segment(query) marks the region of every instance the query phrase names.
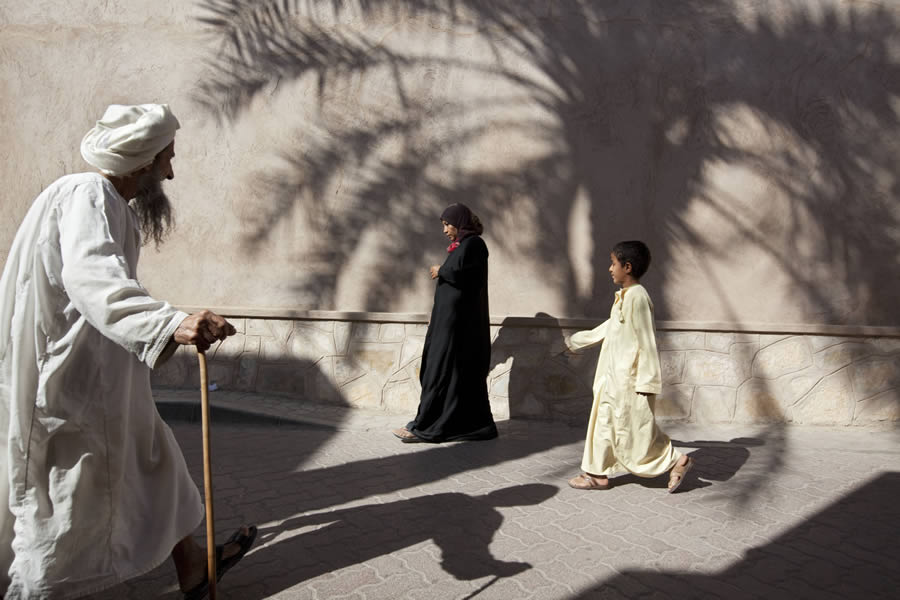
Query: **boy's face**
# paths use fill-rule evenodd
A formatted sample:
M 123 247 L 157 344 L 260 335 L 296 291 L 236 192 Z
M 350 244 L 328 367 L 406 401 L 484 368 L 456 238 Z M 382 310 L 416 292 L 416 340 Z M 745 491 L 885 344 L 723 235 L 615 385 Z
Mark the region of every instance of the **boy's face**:
M 611 253 L 611 264 L 609 270 L 614 284 L 622 286 L 626 283 L 627 277 L 631 273 L 632 267 L 630 263 L 626 263 L 623 265 L 618 259 L 614 253 Z

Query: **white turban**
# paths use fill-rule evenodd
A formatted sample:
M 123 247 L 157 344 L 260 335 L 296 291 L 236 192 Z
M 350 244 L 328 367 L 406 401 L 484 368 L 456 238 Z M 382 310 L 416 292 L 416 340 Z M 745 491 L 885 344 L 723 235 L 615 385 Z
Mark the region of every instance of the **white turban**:
M 121 176 L 129 174 L 152 163 L 155 156 L 171 143 L 180 124 L 166 104 L 144 104 L 135 106 L 109 105 L 101 120 L 84 137 L 81 144 L 81 154 L 86 161 L 107 175 Z

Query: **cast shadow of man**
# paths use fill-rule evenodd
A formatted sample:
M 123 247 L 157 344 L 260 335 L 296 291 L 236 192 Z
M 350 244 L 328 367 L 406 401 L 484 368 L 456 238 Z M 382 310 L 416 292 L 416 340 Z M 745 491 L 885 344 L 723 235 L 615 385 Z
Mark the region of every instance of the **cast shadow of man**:
M 441 493 L 381 504 L 370 504 L 292 518 L 276 526 L 261 529 L 261 548 L 246 558 L 247 568 L 234 574 L 232 585 L 242 585 L 238 578 L 268 581 L 266 595 L 287 589 L 303 581 L 390 554 L 429 540 L 439 547 L 441 554 L 440 567 L 456 579 L 469 581 L 489 576 L 499 578 L 512 576 L 532 568 L 529 563 L 499 560 L 490 553 L 489 545 L 504 519 L 497 508 L 540 504 L 556 494 L 559 488 L 546 484 L 527 484 L 503 488 L 478 497 L 456 492 Z M 264 572 L 276 563 L 278 574 Z
M 565 356 L 565 336 L 557 318 L 539 311 L 533 319 L 506 318 L 492 344 L 491 369 L 493 387 L 502 389 L 505 377 L 508 381 L 506 387 L 509 403 L 509 415 L 511 419 L 539 419 L 580 426 L 586 424 L 592 404 L 591 384 L 598 352 L 590 351 L 580 355 Z

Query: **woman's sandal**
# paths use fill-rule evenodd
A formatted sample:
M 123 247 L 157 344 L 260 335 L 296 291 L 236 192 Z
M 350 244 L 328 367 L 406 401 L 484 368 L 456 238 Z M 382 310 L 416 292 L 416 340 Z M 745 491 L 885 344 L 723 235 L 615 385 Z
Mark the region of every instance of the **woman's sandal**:
M 586 473 L 583 473 L 568 481 L 569 486 L 575 489 L 584 490 L 605 490 L 609 488 L 609 479 L 607 478 L 605 483 L 599 483 L 603 481 Z
M 216 545 L 216 582 L 220 580 L 226 572 L 238 563 L 251 548 L 257 534 L 257 526 L 249 526 L 246 535 L 239 529 L 222 545 Z M 209 584 L 208 575 L 204 574 L 204 581 L 188 591 L 184 592 L 183 600 L 201 600 L 207 597 L 209 592 Z M 232 543 L 238 543 L 239 551 L 225 559 L 222 558 L 225 546 Z
M 688 472 L 694 465 L 694 461 L 690 456 L 686 456 L 687 462 L 683 465 L 676 464 L 671 470 L 668 485 L 668 493 L 672 493 L 675 492 L 685 479 Z
M 406 443 L 416 443 L 425 442 L 423 440 L 406 429 L 405 428 L 401 428 L 392 430 L 392 434 L 403 442 Z

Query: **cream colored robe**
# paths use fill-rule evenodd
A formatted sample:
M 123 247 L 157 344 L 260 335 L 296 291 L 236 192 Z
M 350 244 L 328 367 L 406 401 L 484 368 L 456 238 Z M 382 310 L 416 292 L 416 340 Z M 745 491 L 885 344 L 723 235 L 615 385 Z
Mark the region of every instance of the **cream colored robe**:
M 188 315 L 152 298 L 135 278 L 141 237 L 136 215 L 106 179 L 94 173 L 66 176 L 50 185 L 35 201 L 16 235 L 0 284 L 0 494 L 8 501 L 0 507 L 0 592 L 9 584 L 5 599 L 72 598 L 95 592 L 150 570 L 165 560 L 178 540 L 193 532 L 202 520 L 203 506 L 173 434 L 158 414 L 151 393 L 149 374 L 181 320 Z
M 582 468 L 586 473 L 609 476 L 625 471 L 644 477 L 654 477 L 672 469 L 681 455 L 673 447 L 668 437 L 656 425 L 653 413 L 654 397 L 661 392 L 661 379 L 651 301 L 643 285 L 636 284 L 617 291 L 609 319 L 595 329 L 575 333 L 566 341 L 570 350 L 576 351 L 602 344 L 593 386 L 594 399 L 586 437 Z

